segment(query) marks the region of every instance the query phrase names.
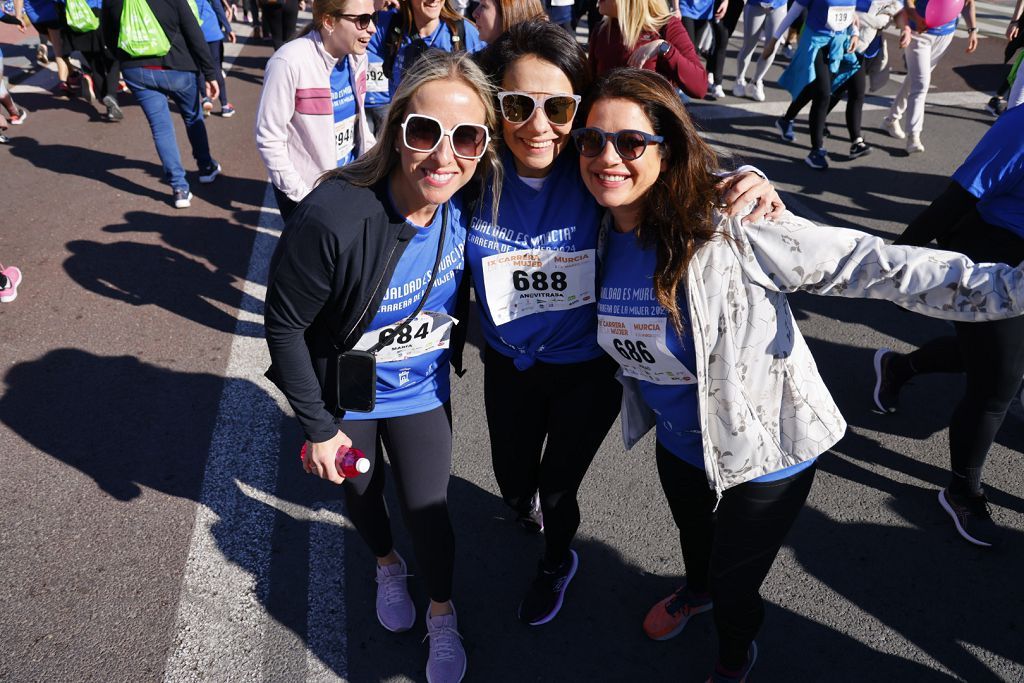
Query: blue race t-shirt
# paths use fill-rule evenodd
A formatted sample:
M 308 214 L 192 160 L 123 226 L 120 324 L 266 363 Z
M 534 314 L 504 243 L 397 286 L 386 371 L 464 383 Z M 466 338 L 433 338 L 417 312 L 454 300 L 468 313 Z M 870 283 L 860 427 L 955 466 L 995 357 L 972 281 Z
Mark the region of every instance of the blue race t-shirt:
M 58 20 L 56 4 L 53 0 L 24 0 L 24 7 L 25 13 L 33 24 L 40 24 L 46 22 L 54 22 Z
M 715 0 L 680 0 L 679 5 L 681 16 L 694 19 L 710 19 L 713 17 L 715 8 Z
M 351 73 L 347 58 L 338 59 L 336 67 L 331 72 L 330 80 L 331 96 L 334 120 L 334 132 L 337 166 L 341 167 L 355 160 L 355 133 L 357 109 L 351 80 Z
M 954 33 L 959 19 L 959 15 L 952 20 L 939 26 L 929 28 L 925 31 L 927 34 L 940 36 Z M 928 0 L 919 0 L 915 5 L 917 13 L 926 18 Z M 916 22 L 912 21 L 910 23 L 912 29 L 917 30 Z
M 656 436 L 659 443 L 671 453 L 688 464 L 701 469 L 705 468 L 699 413 L 698 383 L 695 372 L 696 360 L 692 331 L 685 317 L 682 336 L 676 333 L 668 319 L 667 312 L 656 299 L 652 282 L 657 260 L 656 250 L 643 248 L 634 234 L 609 230 L 602 269 L 598 311 L 598 340 L 601 346 L 620 366 L 624 374 L 637 380 L 642 399 L 657 417 Z M 810 466 L 813 459 L 752 480 L 756 482 L 767 482 L 789 477 Z M 685 293 L 679 297 L 682 310 L 686 310 Z
M 986 222 L 1011 231 L 1024 239 L 1024 106 L 1017 106 L 1004 112 L 982 138 L 961 166 L 955 172 L 951 178 L 979 200 L 977 207 L 979 213 Z
M 856 0 L 796 0 L 799 4 L 804 5 L 807 9 L 805 24 L 812 33 L 830 35 L 846 31 L 853 23 L 856 11 Z
M 492 196 L 487 193 L 471 223 L 466 255 L 481 311 L 481 325 L 486 342 L 495 350 L 513 359 L 520 370 L 532 366 L 536 360 L 557 364 L 581 362 L 600 357 L 601 350 L 596 343 L 596 249 L 600 210 L 580 178 L 577 155 L 569 150 L 560 155 L 539 190 L 531 188 L 517 174 L 511 152 L 503 152 L 505 180 L 500 199 L 498 225 L 491 223 Z
M 371 80 L 379 86 L 382 80 L 386 80 L 387 88 L 386 93 L 380 90 L 375 91 L 374 97 L 365 100 L 369 107 L 380 106 L 390 102 L 406 70 L 405 62 L 414 41 L 407 33 L 402 39 L 390 74 L 368 75 L 367 85 L 370 90 Z M 398 17 L 398 9 L 392 9 L 378 13 L 376 21 L 377 31 L 371 38 L 367 49 L 371 71 L 374 64 L 383 64 L 386 39 Z M 431 34 L 422 39 L 427 48 L 434 48 L 452 52 L 452 35 L 443 19 Z M 480 39 L 478 31 L 471 21 L 464 21 L 465 33 L 465 50 L 474 53 L 486 47 L 486 43 Z
M 412 322 L 400 325 L 417 307 L 423 296 L 436 259 L 444 209 L 439 206 L 430 225 L 425 227 L 415 226 L 417 233 L 409 243 L 398 262 L 384 298 L 369 326 L 355 348 L 364 351 L 385 338 L 391 341 L 377 353 L 376 407 L 371 413 L 346 413 L 346 420 L 377 419 L 422 413 L 442 405 L 450 399 L 450 378 L 447 366 L 450 358 L 449 340 L 454 322 L 457 293 L 464 271 L 464 249 L 466 229 L 459 203 L 454 199 L 449 202 L 449 212 L 441 263 L 428 298 L 421 311 Z
M 224 35 L 218 18 L 216 12 L 213 7 L 212 2 L 221 2 L 219 0 L 196 0 L 201 26 L 204 38 L 208 42 L 216 42 L 224 39 Z

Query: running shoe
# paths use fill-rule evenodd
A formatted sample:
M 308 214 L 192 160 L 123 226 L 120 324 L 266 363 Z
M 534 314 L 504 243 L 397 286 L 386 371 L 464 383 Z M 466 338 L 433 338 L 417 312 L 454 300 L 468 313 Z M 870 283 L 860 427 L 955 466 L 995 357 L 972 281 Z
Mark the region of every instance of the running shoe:
M 199 170 L 200 174 L 199 177 L 199 181 L 204 184 L 212 183 L 221 172 L 221 165 L 214 160 L 210 166 L 206 167 L 201 167 Z
M 79 80 L 80 94 L 81 97 L 91 104 L 95 102 L 96 100 L 94 85 L 91 75 L 83 72 Z
M 793 121 L 786 119 L 783 117 L 779 117 L 775 122 L 775 126 L 779 132 L 782 139 L 791 142 L 796 140 L 794 125 Z
M 176 209 L 183 209 L 191 207 L 191 200 L 193 197 L 192 193 L 187 189 L 175 189 L 173 192 L 173 203 Z
M 710 86 L 705 99 L 714 101 L 725 97 L 725 93 L 723 87 L 719 84 Z
M 748 83 L 745 89 L 744 96 L 748 98 L 762 103 L 766 98 L 762 81 L 757 81 L 755 82 Z
M 107 109 L 106 118 L 108 121 L 117 122 L 122 121 L 124 117 L 123 113 L 114 97 L 107 95 L 101 100 Z
M 733 96 L 738 97 L 745 97 L 748 85 L 746 81 L 742 79 L 740 79 L 735 82 L 732 92 Z
M 670 639 L 678 635 L 683 629 L 691 617 L 711 610 L 713 606 L 710 596 L 698 598 L 692 594 L 684 583 L 679 589 L 669 596 L 655 604 L 649 611 L 644 620 L 643 627 L 645 633 L 651 640 L 662 641 Z
M 22 106 L 15 105 L 17 114 L 8 118 L 11 125 L 20 125 L 24 124 L 28 116 L 28 112 Z
M 881 414 L 891 414 L 897 412 L 899 394 L 904 382 L 897 380 L 892 374 L 890 367 L 891 361 L 898 355 L 889 348 L 878 348 L 874 356 L 873 364 L 875 375 L 875 385 L 873 395 L 873 400 L 875 405 L 874 412 Z
M 871 151 L 871 147 L 860 138 L 858 140 L 851 144 L 849 157 L 853 159 L 868 155 Z
M 1001 534 L 999 528 L 992 519 L 990 506 L 984 494 L 977 496 L 953 493 L 947 488 L 940 491 L 938 495 L 940 504 L 943 508 L 953 519 L 957 532 L 969 542 L 977 546 L 990 547 L 998 544 Z
M 457 617 L 453 607 L 452 614 L 431 617 L 428 609 L 426 619 L 427 633 L 424 640 L 429 639 L 429 652 L 426 670 L 427 683 L 459 683 L 464 677 L 467 666 L 466 654 L 461 641 L 462 636 L 458 633 Z
M 207 97 L 203 97 L 201 103 L 203 114 L 204 116 L 208 116 L 212 113 L 214 105 L 211 99 Z
M 119 79 L 118 84 L 118 90 L 117 90 L 119 94 L 127 94 L 132 92 L 123 79 Z
M 827 170 L 829 166 L 828 161 L 827 154 L 823 147 L 812 150 L 805 159 L 805 163 L 809 166 L 817 170 Z
M 224 118 L 230 118 L 236 114 L 236 110 L 232 104 L 228 103 L 223 105 L 219 113 L 220 116 Z
M 906 150 L 908 154 L 923 153 L 925 149 L 918 134 L 913 133 L 908 136 L 907 141 Z
M 0 133 L 0 144 L 7 144 L 10 142 L 10 138 L 4 134 Z
M 57 84 L 55 92 L 58 96 L 62 96 L 70 98 L 74 95 L 73 89 L 67 81 L 62 81 Z
M 40 43 L 37 47 L 35 58 L 36 63 L 41 66 L 45 66 L 49 63 L 48 50 L 47 45 Z
M 745 683 L 750 680 L 749 674 L 757 660 L 758 650 L 755 642 L 752 642 L 748 651 L 747 661 L 741 670 L 733 674 L 724 673 L 719 669 L 717 665 L 711 676 L 707 679 L 707 683 Z
M 384 628 L 392 632 L 401 632 L 409 630 L 414 625 L 416 613 L 412 600 L 407 587 L 407 579 L 409 575 L 406 563 L 399 555 L 399 563 L 383 566 L 378 565 L 376 569 L 376 611 L 378 620 Z
M 516 520 L 518 524 L 528 531 L 534 533 L 540 533 L 544 530 L 543 515 L 540 504 L 539 496 L 539 492 L 536 492 L 531 499 L 529 510 L 519 512 Z
M 7 303 L 13 302 L 17 297 L 17 291 L 23 279 L 22 273 L 18 267 L 4 267 L 0 264 L 0 273 L 3 277 L 4 282 L 0 288 L 0 302 Z
M 993 96 L 988 102 L 985 107 L 985 111 L 994 117 L 1000 116 L 1006 109 L 1007 104 L 1006 100 L 998 96 Z
M 796 47 L 796 43 L 786 43 L 783 47 L 781 51 L 781 55 L 788 60 L 792 60 L 795 55 Z
M 557 567 L 549 569 L 543 560 L 540 562 L 537 575 L 519 607 L 518 616 L 520 620 L 532 626 L 541 625 L 552 621 L 561 609 L 566 591 L 578 568 L 579 561 L 577 553 L 570 549 L 570 556 Z
M 892 137 L 898 139 L 906 139 L 906 133 L 904 132 L 900 123 L 897 119 L 886 116 L 882 122 L 882 128 Z

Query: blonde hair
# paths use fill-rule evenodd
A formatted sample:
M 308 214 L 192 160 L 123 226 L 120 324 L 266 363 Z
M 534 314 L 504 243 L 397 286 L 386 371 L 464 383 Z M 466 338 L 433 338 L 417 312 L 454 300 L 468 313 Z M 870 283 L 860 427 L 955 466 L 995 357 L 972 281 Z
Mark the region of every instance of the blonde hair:
M 646 31 L 659 32 L 661 28 L 667 24 L 673 15 L 667 6 L 665 0 L 615 0 L 618 15 L 616 19 L 622 35 L 624 45 L 630 50 L 634 49 L 642 33 Z
M 454 53 L 433 49 L 424 52 L 402 79 L 390 105 L 386 119 L 379 129 L 376 144 L 360 158 L 344 167 L 328 171 L 321 176 L 320 181 L 339 176 L 356 186 L 369 187 L 387 178 L 399 162 L 400 127 L 405 118 L 409 102 L 422 87 L 431 82 L 447 80 L 462 82 L 477 94 L 485 110 L 485 124 L 491 132 L 497 128 L 497 116 L 494 104 L 496 93 L 488 78 L 467 52 Z M 478 164 L 474 178 L 480 185 L 481 191 L 489 174 L 493 196 L 499 198 L 502 182 L 502 166 L 496 151 L 496 143 L 493 134 L 483 155 Z M 497 223 L 496 214 L 493 222 Z

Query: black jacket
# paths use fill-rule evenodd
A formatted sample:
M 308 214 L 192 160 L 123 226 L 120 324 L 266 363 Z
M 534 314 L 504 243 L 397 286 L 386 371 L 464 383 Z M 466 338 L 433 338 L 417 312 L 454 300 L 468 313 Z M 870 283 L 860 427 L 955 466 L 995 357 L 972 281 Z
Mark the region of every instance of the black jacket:
M 333 381 L 337 352 L 351 350 L 371 323 L 383 299 L 400 257 L 417 231 L 390 205 L 386 180 L 371 188 L 358 188 L 337 177 L 320 183 L 299 205 L 288 222 L 271 261 L 265 312 L 265 328 L 272 364 L 266 375 L 283 391 L 309 440 L 322 443 L 337 433 L 337 420 L 343 417 Z M 459 320 L 451 338 L 452 363 L 462 375 L 461 358 L 467 324 L 470 279 L 467 273 L 462 279 L 456 316 Z
M 206 40 L 195 16 L 186 0 L 146 0 L 171 45 L 169 52 L 161 57 L 134 58 L 117 47 L 120 30 L 120 20 L 123 8 L 123 0 L 105 0 L 103 4 L 103 14 L 102 27 L 106 44 L 115 51 L 122 69 L 135 67 L 154 66 L 181 71 L 202 72 L 208 81 L 214 81 L 219 67 L 214 66 Z

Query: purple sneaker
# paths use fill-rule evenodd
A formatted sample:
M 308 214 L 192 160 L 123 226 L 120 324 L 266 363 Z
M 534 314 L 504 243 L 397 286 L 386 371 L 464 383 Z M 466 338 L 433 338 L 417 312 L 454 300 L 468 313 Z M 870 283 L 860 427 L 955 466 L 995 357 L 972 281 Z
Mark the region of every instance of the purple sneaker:
M 428 606 L 426 618 L 427 634 L 424 639 L 430 639 L 426 675 L 428 683 L 459 683 L 464 677 L 467 666 L 466 654 L 461 642 L 461 636 L 458 631 L 456 614 L 454 608 L 451 614 L 431 617 Z
M 385 629 L 394 632 L 401 632 L 409 630 L 415 622 L 416 611 L 407 588 L 408 573 L 406 563 L 399 555 L 399 562 L 394 564 L 376 567 L 376 581 L 378 585 L 376 596 L 376 609 L 378 620 Z

